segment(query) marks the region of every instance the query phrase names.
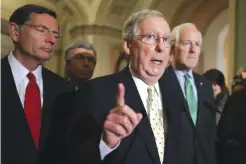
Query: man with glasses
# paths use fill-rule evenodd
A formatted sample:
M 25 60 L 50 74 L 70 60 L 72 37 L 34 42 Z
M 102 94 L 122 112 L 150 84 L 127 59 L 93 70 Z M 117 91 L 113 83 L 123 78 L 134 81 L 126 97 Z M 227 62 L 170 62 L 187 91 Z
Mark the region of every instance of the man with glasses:
M 78 86 L 82 84 L 85 80 L 89 80 L 92 76 L 96 65 L 96 55 L 97 53 L 95 49 L 91 43 L 82 41 L 76 41 L 66 50 L 65 55 L 65 69 L 66 75 L 69 81 L 74 85 L 77 90 Z
M 176 111 L 170 111 L 165 106 L 162 95 L 165 91 L 164 89 L 162 76 L 168 63 L 171 44 L 171 36 L 170 27 L 160 12 L 153 10 L 149 10 L 145 9 L 137 12 L 130 16 L 125 23 L 123 30 L 124 49 L 129 58 L 130 62 L 128 66 L 120 72 L 110 75 L 93 79 L 84 84 L 78 95 L 79 101 L 79 107 L 73 125 L 70 130 L 69 140 L 70 140 L 70 152 L 77 163 L 84 161 L 87 163 L 96 163 L 101 161 L 106 164 L 134 164 L 138 163 L 145 164 L 163 164 L 180 164 L 179 159 L 179 146 L 175 137 L 179 137 L 176 131 L 179 127 L 178 122 L 175 117 Z M 88 150 L 87 148 L 94 148 L 94 152 L 92 149 Z
M 175 27 L 172 31 L 172 36 L 174 43 L 171 49 L 172 62 L 171 66 L 167 68 L 164 74 L 164 86 L 168 86 L 163 94 L 164 102 L 167 108 L 173 111 L 177 111 L 176 118 L 178 118 L 180 126 L 177 130 L 180 135 L 177 141 L 179 142 L 180 146 L 179 154 L 181 154 L 180 159 L 182 164 L 215 164 L 216 162 L 215 140 L 216 132 L 216 125 L 215 110 L 213 107 L 213 95 L 212 84 L 209 82 L 202 76 L 194 72 L 193 70 L 197 65 L 201 53 L 202 37 L 201 33 L 194 24 L 186 23 Z
M 25 164 L 56 163 L 62 163 L 63 151 L 63 144 L 65 137 L 65 132 L 66 120 L 70 117 L 66 110 L 71 108 L 69 104 L 69 99 L 65 98 L 66 92 L 70 93 L 73 87 L 64 79 L 47 69 L 42 67 L 42 63 L 51 59 L 58 39 L 60 38 L 59 27 L 56 20 L 56 13 L 49 9 L 36 5 L 25 5 L 15 10 L 10 17 L 8 29 L 9 33 L 15 47 L 13 51 L 1 60 L 1 76 L 2 80 L 1 82 L 2 94 L 1 98 L 2 132 L 1 159 L 2 163 L 11 164 L 21 163 Z

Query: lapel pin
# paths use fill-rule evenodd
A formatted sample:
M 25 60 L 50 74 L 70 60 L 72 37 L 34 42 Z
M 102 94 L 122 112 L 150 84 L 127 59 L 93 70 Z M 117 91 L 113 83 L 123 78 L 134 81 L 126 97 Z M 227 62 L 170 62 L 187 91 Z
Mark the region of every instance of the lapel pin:
M 201 81 L 200 83 L 201 87 L 203 84 Z

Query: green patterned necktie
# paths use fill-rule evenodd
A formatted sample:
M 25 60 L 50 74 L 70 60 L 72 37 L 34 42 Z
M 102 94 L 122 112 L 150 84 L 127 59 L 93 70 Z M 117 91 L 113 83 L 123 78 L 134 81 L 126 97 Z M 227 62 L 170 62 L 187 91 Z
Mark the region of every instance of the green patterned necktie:
M 195 125 L 196 125 L 197 119 L 197 100 L 194 93 L 194 90 L 191 83 L 191 76 L 189 74 L 185 74 L 184 76 L 185 80 L 185 83 L 184 88 L 187 102 L 189 107 L 189 111 L 194 124 Z

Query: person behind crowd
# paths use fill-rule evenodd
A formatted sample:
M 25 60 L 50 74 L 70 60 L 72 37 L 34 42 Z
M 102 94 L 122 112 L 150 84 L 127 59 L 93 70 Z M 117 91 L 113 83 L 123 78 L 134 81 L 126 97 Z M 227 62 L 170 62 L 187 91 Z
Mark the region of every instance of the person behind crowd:
M 236 74 L 233 79 L 232 90 L 232 92 L 235 92 L 239 91 L 244 90 L 246 89 L 246 66 L 245 66 L 239 70 Z
M 228 97 L 229 95 L 229 91 L 227 87 L 226 88 L 225 80 L 224 76 L 222 72 L 216 69 L 211 69 L 207 71 L 202 75 L 205 77 L 205 78 L 212 82 L 213 91 L 215 100 L 215 105 L 217 109 L 220 113 L 216 113 L 216 123 L 218 124 L 219 121 L 225 105 Z
M 62 163 L 62 161 L 64 147 L 62 147 L 65 137 L 65 129 L 66 121 L 69 117 L 69 113 L 65 113 L 69 103 L 69 99 L 62 99 L 62 95 L 73 91 L 72 86 L 64 79 L 42 66 L 42 63 L 51 59 L 58 40 L 61 36 L 58 24 L 56 20 L 56 13 L 49 9 L 38 5 L 28 4 L 17 8 L 10 17 L 8 27 L 9 35 L 13 42 L 15 48 L 8 55 L 1 59 L 1 87 L 2 91 L 1 102 L 1 126 L 1 161 L 5 164 L 38 164 L 43 163 L 47 164 Z M 57 119 L 63 121 L 58 123 Z M 59 103 L 55 102 L 60 99 Z
M 91 43 L 83 41 L 77 41 L 70 45 L 69 48 L 66 50 L 65 55 L 65 69 L 66 75 L 68 79 L 77 89 L 79 85 L 81 85 L 85 80 L 89 80 L 92 76 L 96 65 L 96 59 L 97 53 L 94 47 Z
M 216 151 L 215 138 L 216 134 L 215 111 L 208 105 L 213 103 L 213 92 L 211 83 L 202 76 L 194 72 L 193 70 L 197 65 L 200 56 L 202 44 L 202 37 L 201 33 L 193 23 L 184 23 L 173 28 L 172 32 L 173 44 L 171 51 L 172 60 L 171 64 L 166 70 L 164 74 L 164 80 L 167 87 L 164 91 L 166 95 L 163 100 L 166 101 L 165 107 L 171 111 L 176 112 L 177 122 L 181 126 L 177 129 L 175 129 L 177 136 L 175 136 L 180 145 L 180 152 L 181 154 L 180 159 L 182 164 L 216 164 Z

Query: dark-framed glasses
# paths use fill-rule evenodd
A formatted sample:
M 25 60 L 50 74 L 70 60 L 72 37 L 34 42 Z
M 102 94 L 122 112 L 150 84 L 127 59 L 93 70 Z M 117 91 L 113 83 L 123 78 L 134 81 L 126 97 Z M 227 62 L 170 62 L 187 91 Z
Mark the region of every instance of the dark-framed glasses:
M 27 24 L 23 24 L 33 28 L 41 34 L 45 36 L 49 36 L 47 35 L 51 32 L 56 39 L 57 39 L 61 38 L 61 34 L 59 32 L 52 30 L 54 29 L 49 29 L 48 27 L 41 25 L 37 25 Z
M 79 54 L 74 55 L 74 58 L 80 60 L 86 60 L 86 58 L 88 62 L 94 64 L 96 64 L 96 60 L 94 56 L 89 56 L 82 53 L 77 53 Z
M 173 44 L 172 37 L 170 36 L 166 36 L 160 37 L 157 35 L 153 33 L 148 33 L 150 34 L 142 35 L 136 35 L 140 37 L 140 39 L 139 40 L 144 43 L 148 45 L 156 45 L 158 44 L 160 39 L 162 39 L 164 44 L 166 48 L 168 48 Z

